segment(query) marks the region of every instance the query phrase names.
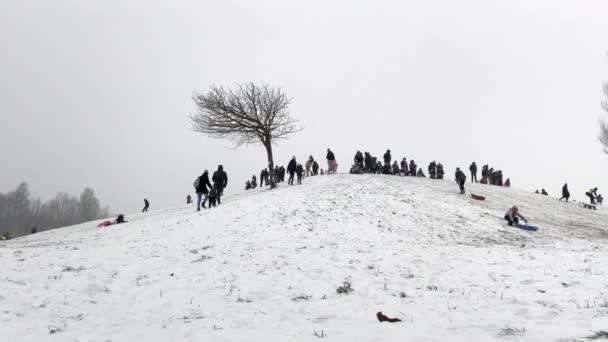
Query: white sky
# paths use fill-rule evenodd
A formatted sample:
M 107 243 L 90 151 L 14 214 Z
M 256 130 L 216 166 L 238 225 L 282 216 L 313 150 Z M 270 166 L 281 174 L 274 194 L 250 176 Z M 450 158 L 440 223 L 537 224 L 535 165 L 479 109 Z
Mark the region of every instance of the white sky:
M 389 147 L 394 157 L 412 159 L 425 168 L 432 159 L 442 161 L 450 178 L 456 166 L 467 168 L 472 160 L 502 169 L 515 187 L 532 190 L 543 188 L 557 196 L 566 180 L 575 199 L 585 190 L 595 185 L 608 194 L 608 156 L 603 155 L 596 137 L 598 117 L 605 116 L 600 106 L 602 82 L 608 79 L 608 1 L 402 1 L 54 1 L 0 0 L 0 119 L 1 166 L 0 191 L 13 190 L 21 180 L 28 181 L 33 192 L 46 200 L 60 190 L 78 195 L 85 186 L 92 186 L 103 203 L 109 204 L 114 212 L 128 212 L 142 208 L 146 196 L 154 209 L 184 202 L 195 178 L 206 168 L 213 171 L 222 162 L 229 175 L 229 192 L 242 191 L 245 180 L 265 166 L 265 154 L 259 146 L 232 150 L 230 143 L 207 138 L 191 131 L 187 115 L 193 112 L 192 91 L 206 91 L 211 84 L 233 85 L 241 81 L 260 80 L 283 87 L 293 99 L 291 114 L 301 119 L 304 130 L 275 148 L 277 162 L 284 165 L 294 153 L 302 161 L 310 154 L 324 161 L 326 147 L 332 147 L 343 169 L 348 167 L 357 148 L 380 156 Z

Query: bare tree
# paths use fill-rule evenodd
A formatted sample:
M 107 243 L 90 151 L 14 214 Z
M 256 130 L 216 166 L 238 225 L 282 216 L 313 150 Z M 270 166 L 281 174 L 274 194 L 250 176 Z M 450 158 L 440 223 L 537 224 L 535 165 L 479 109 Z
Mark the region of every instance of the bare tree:
M 600 125 L 600 132 L 598 137 L 602 145 L 603 145 L 604 153 L 608 154 L 608 120 L 600 120 L 599 127 Z M 607 113 L 608 113 L 608 82 L 603 83 L 603 91 L 606 97 L 607 98 L 602 101 L 602 106 Z
M 258 84 L 250 82 L 238 85 L 236 91 L 220 86 L 212 86 L 206 94 L 194 93 L 193 97 L 197 110 L 197 114 L 190 116 L 193 130 L 216 138 L 233 141 L 238 146 L 261 143 L 266 148 L 270 176 L 271 188 L 276 186 L 272 145 L 287 136 L 300 130 L 297 126 L 297 120 L 291 117 L 288 108 L 291 100 L 281 88 L 270 86 L 264 83 Z

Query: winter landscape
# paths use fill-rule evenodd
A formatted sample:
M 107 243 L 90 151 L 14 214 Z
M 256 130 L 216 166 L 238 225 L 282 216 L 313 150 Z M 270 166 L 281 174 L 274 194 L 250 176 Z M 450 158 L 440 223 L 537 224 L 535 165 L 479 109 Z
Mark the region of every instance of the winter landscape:
M 269 342 L 536 341 L 569 342 L 608 341 L 608 209 L 602 200 L 608 188 L 608 0 L 431 0 L 309 0 L 196 0 L 0 1 L 0 319 L 0 342 Z
M 603 207 L 595 212 L 551 198 L 518 190 L 475 184 L 470 189 L 491 198 L 482 202 L 458 195 L 453 181 L 378 175 L 335 175 L 315 177 L 301 187 L 257 191 L 227 198 L 230 202 L 210 211 L 194 212 L 192 206 L 183 206 L 132 216 L 129 223 L 98 229 L 95 221 L 1 243 L 0 257 L 3 261 L 0 334 L 21 341 L 265 341 L 400 341 L 582 341 L 608 326 L 607 214 Z M 516 202 L 528 218 L 543 228 L 533 232 L 506 226 L 501 220 L 504 210 Z M 376 312 L 403 320 L 399 323 L 378 323 Z M 337 293 L 346 284 L 352 291 Z

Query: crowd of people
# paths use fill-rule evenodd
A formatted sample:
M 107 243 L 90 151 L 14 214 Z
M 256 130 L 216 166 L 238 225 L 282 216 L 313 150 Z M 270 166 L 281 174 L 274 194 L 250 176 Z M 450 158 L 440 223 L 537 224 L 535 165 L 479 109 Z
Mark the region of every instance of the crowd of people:
M 404 156 L 400 162 L 392 159 L 391 151 L 389 148 L 384 154 L 381 162 L 368 152 L 356 151 L 354 158 L 354 162 L 350 170 L 350 174 L 379 174 L 418 177 L 426 177 L 424 172 L 413 159 L 408 162 Z M 305 174 L 308 177 L 336 173 L 338 165 L 334 153 L 328 147 L 326 156 L 327 166 L 326 173 L 311 154 L 303 165 L 293 156 L 286 167 L 276 165 L 273 174 L 276 183 L 285 182 L 285 175 L 289 174 L 288 185 L 302 184 L 302 178 Z M 204 171 L 193 183 L 197 197 L 197 212 L 202 208 L 210 208 L 220 204 L 223 192 L 227 185 L 228 176 L 220 164 L 210 179 L 208 169 Z M 477 183 L 508 187 L 512 186 L 509 177 L 503 182 L 503 172 L 487 165 L 482 165 L 480 180 L 477 176 L 478 168 L 476 162 L 472 162 L 469 167 L 472 183 Z M 431 179 L 444 179 L 445 171 L 441 162 L 432 161 L 427 168 L 428 174 Z M 504 215 L 509 225 L 518 224 L 518 218 L 526 220 L 518 211 L 518 207 L 514 206 Z M 467 175 L 457 166 L 455 173 L 455 180 L 459 187 L 460 194 L 464 194 Z M 592 205 L 604 203 L 602 195 L 597 193 L 599 188 L 595 187 L 585 192 Z M 260 171 L 259 186 L 269 186 L 271 174 L 266 168 Z M 246 181 L 245 190 L 255 189 L 259 185 L 255 174 L 251 179 Z M 564 200 L 568 202 L 570 195 L 567 182 L 562 188 L 562 196 L 559 201 Z M 124 215 L 120 214 L 114 222 L 106 221 L 102 222 L 99 226 L 124 223 Z M 150 206 L 148 199 L 144 199 L 144 205 L 143 212 L 147 212 Z M 547 190 L 543 189 L 540 191 L 536 189 L 535 193 L 548 196 Z M 192 204 L 192 197 L 187 194 L 186 203 Z

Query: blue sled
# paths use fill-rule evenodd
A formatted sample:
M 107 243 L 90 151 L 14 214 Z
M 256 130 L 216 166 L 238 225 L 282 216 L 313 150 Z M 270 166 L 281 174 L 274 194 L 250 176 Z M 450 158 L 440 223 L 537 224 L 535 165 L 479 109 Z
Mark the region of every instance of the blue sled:
M 532 226 L 525 224 L 517 224 L 516 227 L 521 229 L 530 231 L 534 231 L 538 230 L 538 227 L 534 226 Z

